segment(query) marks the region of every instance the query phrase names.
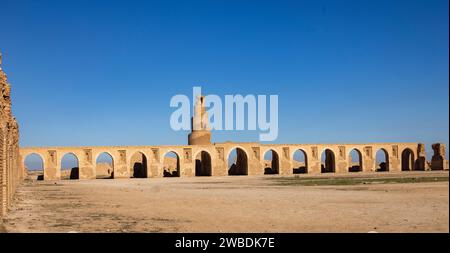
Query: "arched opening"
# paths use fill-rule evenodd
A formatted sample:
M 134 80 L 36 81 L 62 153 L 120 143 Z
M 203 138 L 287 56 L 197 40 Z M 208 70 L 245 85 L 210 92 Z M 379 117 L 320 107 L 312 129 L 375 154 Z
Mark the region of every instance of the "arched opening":
M 389 171 L 389 157 L 387 152 L 385 149 L 381 149 L 376 152 L 375 161 L 376 159 L 376 171 L 379 172 L 384 172 Z
M 275 174 L 279 174 L 279 158 L 277 152 L 271 149 L 270 148 L 264 155 L 264 174 L 266 175 Z
M 248 164 L 247 155 L 245 151 L 243 149 L 239 148 L 234 148 L 230 153 L 228 157 L 228 166 L 229 170 L 228 171 L 228 175 L 248 175 Z
M 362 170 L 363 165 L 362 164 L 362 156 L 361 152 L 357 149 L 352 149 L 349 154 L 348 160 L 349 162 L 349 167 L 348 171 L 351 172 L 361 172 Z
M 112 157 L 109 153 L 105 152 L 103 152 L 97 157 L 96 162 L 96 178 L 99 179 L 113 179 L 114 177 L 114 162 Z
M 402 152 L 401 161 L 402 159 L 402 171 L 410 171 L 414 170 L 414 154 L 412 150 L 408 148 Z
M 39 154 L 33 153 L 27 155 L 24 160 L 24 167 L 28 172 L 28 173 L 32 178 L 36 178 L 38 180 L 43 180 L 44 178 L 44 163 L 42 158 Z
M 195 159 L 195 175 L 198 176 L 211 176 L 212 174 L 212 168 L 211 157 L 209 153 L 205 151 L 202 151 L 198 153 Z
M 299 174 L 308 173 L 308 165 L 306 152 L 300 149 L 299 149 L 295 151 L 293 155 L 293 173 L 295 174 Z
M 163 168 L 163 176 L 166 177 L 179 177 L 180 175 L 180 163 L 178 154 L 172 151 L 169 152 L 164 155 Z
M 335 156 L 332 150 L 328 149 L 327 149 L 322 152 L 321 159 L 321 173 L 334 173 L 335 171 Z
M 67 153 L 62 157 L 61 162 L 61 179 L 79 179 L 79 165 L 78 158 L 72 153 Z
M 147 178 L 148 176 L 147 163 L 147 159 L 145 155 L 141 152 L 137 152 L 131 157 L 130 176 L 132 178 Z

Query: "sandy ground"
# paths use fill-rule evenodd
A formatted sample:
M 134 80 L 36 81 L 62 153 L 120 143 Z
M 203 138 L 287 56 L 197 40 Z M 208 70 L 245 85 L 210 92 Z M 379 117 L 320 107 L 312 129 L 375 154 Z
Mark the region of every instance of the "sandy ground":
M 50 182 L 27 180 L 19 187 L 12 207 L 9 213 L 3 220 L 3 229 L 9 232 L 367 232 L 371 231 L 386 232 L 449 232 L 449 182 L 357 185 L 349 186 L 282 186 L 275 184 L 274 175 L 264 177 L 227 177 L 124 179 L 109 180 L 105 179 L 82 181 L 75 180 L 69 181 Z M 414 172 L 424 176 L 437 175 L 448 175 L 448 172 Z M 392 174 L 377 174 L 362 176 L 392 176 Z

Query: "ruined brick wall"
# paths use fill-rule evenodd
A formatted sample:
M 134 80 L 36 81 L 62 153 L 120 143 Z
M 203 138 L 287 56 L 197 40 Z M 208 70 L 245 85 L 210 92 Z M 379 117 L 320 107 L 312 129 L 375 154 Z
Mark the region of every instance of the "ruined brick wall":
M 23 174 L 19 169 L 19 146 L 18 142 L 19 138 L 19 131 L 17 121 L 12 115 L 11 108 L 10 85 L 8 84 L 7 77 L 1 68 L 1 54 L 0 56 L 0 216 L 4 215 L 10 203 L 16 188 L 23 178 Z

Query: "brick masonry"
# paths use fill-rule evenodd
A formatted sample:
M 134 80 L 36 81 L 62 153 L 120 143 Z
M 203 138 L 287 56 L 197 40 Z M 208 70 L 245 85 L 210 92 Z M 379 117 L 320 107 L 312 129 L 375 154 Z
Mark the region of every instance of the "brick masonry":
M 17 186 L 23 178 L 23 170 L 19 170 L 18 161 L 20 161 L 19 154 L 19 130 L 17 122 L 11 112 L 11 106 L 10 85 L 7 80 L 7 76 L 3 71 L 1 67 L 1 53 L 0 55 L 0 216 L 5 214 L 11 202 L 11 200 Z

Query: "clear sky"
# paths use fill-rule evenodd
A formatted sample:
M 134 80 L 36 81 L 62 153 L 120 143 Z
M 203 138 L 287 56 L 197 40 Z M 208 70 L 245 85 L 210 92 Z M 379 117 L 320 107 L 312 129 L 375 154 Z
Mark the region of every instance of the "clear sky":
M 0 49 L 3 54 L 3 67 L 12 85 L 13 112 L 20 123 L 21 146 L 131 145 L 187 144 L 187 132 L 174 132 L 169 125 L 170 114 L 175 110 L 169 107 L 170 98 L 176 94 L 192 94 L 192 86 L 202 86 L 204 92 L 223 96 L 227 94 L 279 94 L 279 135 L 276 143 L 425 142 L 429 153 L 433 142 L 449 143 L 449 4 L 447 0 L 401 1 L 382 0 L 364 1 L 78 1 L 40 1 L 0 0 L 1 16 Z M 213 141 L 258 141 L 258 132 L 213 132 Z

